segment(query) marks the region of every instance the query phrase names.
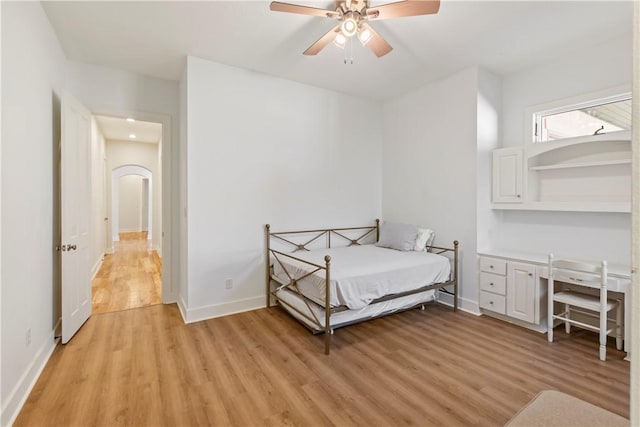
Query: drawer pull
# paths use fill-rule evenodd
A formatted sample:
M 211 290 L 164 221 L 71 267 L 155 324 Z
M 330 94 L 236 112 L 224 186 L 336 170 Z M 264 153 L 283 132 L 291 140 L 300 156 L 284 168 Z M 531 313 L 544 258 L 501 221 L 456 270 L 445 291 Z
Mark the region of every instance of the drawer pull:
M 491 306 L 492 305 L 494 304 L 494 301 L 491 301 L 489 302 Z
M 495 267 L 492 265 L 488 266 L 492 269 Z
M 492 282 L 488 285 L 493 286 L 494 286 L 494 283 Z
M 534 275 L 532 273 L 528 273 L 528 276 L 531 277 Z

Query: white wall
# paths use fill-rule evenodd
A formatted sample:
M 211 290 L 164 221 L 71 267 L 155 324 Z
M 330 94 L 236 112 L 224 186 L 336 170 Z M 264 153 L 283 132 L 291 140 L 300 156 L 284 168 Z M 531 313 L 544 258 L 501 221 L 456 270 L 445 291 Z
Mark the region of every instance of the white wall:
M 142 177 L 138 175 L 127 175 L 120 178 L 119 189 L 119 232 L 137 232 L 142 231 L 141 215 L 142 205 L 141 201 L 142 195 Z
M 103 218 L 108 217 L 106 204 L 105 157 L 105 141 L 94 117 L 91 118 L 91 148 L 92 200 L 92 206 L 91 237 L 92 235 L 90 260 L 92 267 L 92 277 L 96 274 L 107 248 L 106 238 L 107 234 L 107 224 Z
M 524 142 L 524 126 L 525 110 L 531 106 L 598 91 L 627 84 L 631 90 L 632 66 L 632 39 L 630 33 L 627 37 L 619 38 L 593 46 L 588 52 L 580 51 L 573 55 L 566 55 L 558 59 L 541 63 L 538 67 L 525 69 L 507 76 L 503 77 L 503 127 L 502 138 L 504 146 L 521 146 Z
M 99 114 L 123 117 L 132 115 L 141 120 L 154 121 L 162 121 L 163 125 L 162 141 L 165 147 L 162 157 L 163 163 L 162 186 L 164 194 L 161 215 L 153 218 L 163 219 L 163 228 L 158 237 L 163 239 L 163 302 L 173 302 L 177 300 L 179 278 L 179 260 L 176 246 L 172 244 L 174 237 L 179 243 L 179 175 L 178 112 L 179 106 L 177 82 L 159 79 L 110 68 L 68 61 L 68 89 L 95 114 Z M 166 274 L 169 267 L 171 274 Z M 176 203 L 172 202 L 175 196 Z
M 154 248 L 162 246 L 161 231 L 155 217 L 160 215 L 162 204 L 161 195 L 156 192 L 157 181 L 160 177 L 158 159 L 158 144 L 127 141 L 119 141 L 107 140 L 106 145 L 107 171 L 108 175 L 107 196 L 108 212 L 111 212 L 111 198 L 112 190 L 111 175 L 114 169 L 126 165 L 139 165 L 151 171 L 152 175 L 152 220 L 154 227 L 152 231 L 152 244 Z M 123 232 L 141 230 L 140 212 L 141 182 L 138 175 L 137 187 L 124 187 L 125 195 L 122 194 L 123 188 L 121 184 L 120 189 L 120 197 L 129 197 L 128 201 L 124 207 L 122 202 L 119 204 L 120 214 L 124 214 L 125 224 L 119 223 L 119 229 Z M 123 182 L 133 184 L 133 177 Z
M 477 115 L 477 179 L 476 183 L 477 191 L 477 249 L 480 251 L 488 249 L 492 246 L 492 242 L 501 217 L 501 211 L 491 210 L 492 182 L 491 174 L 486 171 L 491 171 L 492 151 L 500 146 L 500 142 L 502 126 L 502 79 L 482 68 L 478 68 Z
M 54 347 L 54 328 L 60 316 L 59 263 L 54 247 L 58 240 L 57 209 L 54 194 L 60 127 L 60 97 L 64 82 L 65 57 L 39 2 L 1 2 L 2 97 L 2 136 L 1 173 L 2 193 L 1 278 L 2 284 L 0 374 L 0 425 L 10 424 Z M 31 328 L 31 344 L 26 344 L 26 330 Z
M 591 52 L 580 52 L 503 78 L 503 142 L 505 146 L 515 146 L 524 144 L 524 113 L 527 108 L 534 105 L 585 94 L 623 85 L 631 86 L 632 66 L 631 35 L 594 46 Z M 606 259 L 611 262 L 628 264 L 630 257 L 630 215 L 615 213 L 589 213 L 521 211 L 506 211 L 501 214 L 501 223 L 493 237 L 493 247 L 545 254 L 552 250 L 556 255 L 590 259 Z M 485 174 L 491 174 L 488 168 Z
M 265 287 L 264 270 L 264 223 L 271 223 L 274 229 L 299 229 L 305 227 L 370 225 L 381 211 L 381 140 L 380 107 L 377 103 L 249 71 L 189 57 L 187 71 L 188 151 L 188 304 L 186 318 L 191 320 L 264 306 Z M 233 289 L 225 290 L 225 281 L 228 277 L 234 281 Z
M 425 225 L 435 230 L 437 245 L 452 247 L 454 239 L 460 241 L 460 294 L 463 299 L 463 307 L 474 310 L 477 299 L 476 268 L 476 157 L 477 88 L 478 68 L 469 68 L 444 79 L 427 85 L 413 92 L 386 102 L 384 108 L 383 179 L 383 216 L 386 220 Z

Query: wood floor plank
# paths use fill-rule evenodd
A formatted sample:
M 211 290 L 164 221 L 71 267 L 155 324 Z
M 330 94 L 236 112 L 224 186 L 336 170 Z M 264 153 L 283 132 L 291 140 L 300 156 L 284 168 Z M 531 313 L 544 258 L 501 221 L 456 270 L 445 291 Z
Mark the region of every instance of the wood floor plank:
M 331 356 L 323 353 L 323 336 L 314 336 L 277 306 L 186 325 L 175 305 L 156 305 L 91 317 L 69 344 L 57 347 L 17 419 L 15 426 L 65 426 L 69 425 L 126 426 L 256 425 L 363 426 L 415 425 L 430 426 L 500 426 L 541 390 L 553 389 L 568 393 L 628 418 L 629 409 L 629 365 L 611 345 L 606 363 L 598 359 L 596 334 L 577 331 L 566 337 L 561 331 L 556 342 L 548 343 L 545 336 L 495 319 L 453 312 L 448 308 L 432 304 L 424 311 L 414 310 L 337 330 L 333 336 Z
M 148 232 L 133 232 L 129 233 L 120 233 L 119 241 L 115 243 L 115 250 L 113 254 L 106 254 L 102 264 L 92 282 L 92 314 L 98 314 L 147 306 L 161 303 L 162 275 L 162 263 L 157 251 L 151 249 L 150 242 L 147 238 Z

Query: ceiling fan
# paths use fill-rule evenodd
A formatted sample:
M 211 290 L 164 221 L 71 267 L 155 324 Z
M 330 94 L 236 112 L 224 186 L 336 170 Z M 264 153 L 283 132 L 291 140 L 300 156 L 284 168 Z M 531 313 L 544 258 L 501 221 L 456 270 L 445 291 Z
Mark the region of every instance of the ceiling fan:
M 368 46 L 378 58 L 390 52 L 393 48 L 369 25 L 369 21 L 411 16 L 434 14 L 438 12 L 440 4 L 440 0 L 405 0 L 373 7 L 369 6 L 369 0 L 337 0 L 335 10 L 323 9 L 274 1 L 270 5 L 270 10 L 275 11 L 317 16 L 342 21 L 321 37 L 304 52 L 305 55 L 315 55 L 331 42 L 344 49 L 348 39 L 356 34 L 362 45 Z

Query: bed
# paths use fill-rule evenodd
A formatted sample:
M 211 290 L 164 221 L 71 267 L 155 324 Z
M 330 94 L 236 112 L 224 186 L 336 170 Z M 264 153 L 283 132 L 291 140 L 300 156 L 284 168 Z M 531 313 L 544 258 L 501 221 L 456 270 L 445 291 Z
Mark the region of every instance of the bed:
M 356 323 L 419 307 L 438 298 L 438 292 L 450 293 L 453 298 L 453 310 L 457 311 L 458 242 L 454 240 L 452 249 L 423 243 L 415 250 L 406 250 L 410 245 L 408 236 L 406 247 L 400 250 L 384 247 L 385 236 L 381 239 L 381 223 L 377 219 L 374 226 L 276 232 L 272 232 L 269 225 L 265 225 L 266 253 L 266 283 L 267 307 L 278 304 L 313 333 L 324 333 L 325 354 L 330 352 L 331 335 L 335 329 Z

